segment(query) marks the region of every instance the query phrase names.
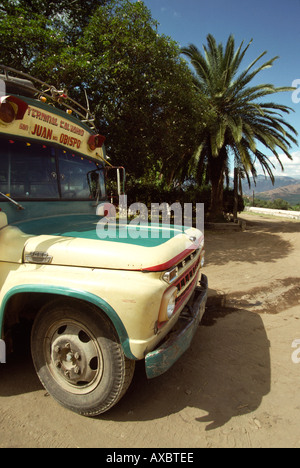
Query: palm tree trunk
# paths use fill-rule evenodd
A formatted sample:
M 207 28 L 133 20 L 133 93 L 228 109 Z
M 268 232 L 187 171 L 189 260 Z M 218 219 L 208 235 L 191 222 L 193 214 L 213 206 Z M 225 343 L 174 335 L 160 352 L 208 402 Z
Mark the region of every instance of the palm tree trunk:
M 220 153 L 218 157 L 212 157 L 210 161 L 210 179 L 212 187 L 211 194 L 211 200 L 209 209 L 208 216 L 209 221 L 216 222 L 224 221 L 223 206 L 224 179 L 224 173 L 226 165 L 226 158 L 227 154 L 225 149 L 225 155 Z
M 238 190 L 239 174 L 239 170 L 236 166 L 234 169 L 234 202 L 233 211 L 234 221 L 238 220 L 237 219 L 238 207 Z

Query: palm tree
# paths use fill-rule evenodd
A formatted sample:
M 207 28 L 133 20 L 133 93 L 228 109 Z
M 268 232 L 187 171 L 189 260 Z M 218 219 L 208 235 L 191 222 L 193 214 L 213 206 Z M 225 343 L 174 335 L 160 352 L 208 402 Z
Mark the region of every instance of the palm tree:
M 284 105 L 266 101 L 266 96 L 293 89 L 286 87 L 276 87 L 271 84 L 254 85 L 250 82 L 263 70 L 272 66 L 277 57 L 272 58 L 256 68 L 256 64 L 267 52 L 260 54 L 244 71 L 239 72 L 240 65 L 252 41 L 243 49 L 243 42 L 235 51 L 235 43 L 233 35 L 229 36 L 225 49 L 221 43 L 217 44 L 215 38 L 211 35 L 207 35 L 207 43 L 202 54 L 195 45 L 191 44 L 181 50 L 190 60 L 195 70 L 194 79 L 194 85 L 201 98 L 201 104 L 204 110 L 203 115 L 203 120 L 199 134 L 199 146 L 190 164 L 195 168 L 201 166 L 205 161 L 212 188 L 211 205 L 209 211 L 211 219 L 216 219 L 223 215 L 222 211 L 224 176 L 229 170 L 230 157 L 234 157 L 236 167 L 242 168 L 250 184 L 250 174 L 255 179 L 257 175 L 255 165 L 258 161 L 261 166 L 265 175 L 269 176 L 274 184 L 274 177 L 272 171 L 273 165 L 265 152 L 274 154 L 283 170 L 279 156 L 278 149 L 290 159 L 293 159 L 289 152 L 292 143 L 296 144 L 296 130 L 284 120 L 283 114 L 288 114 L 292 109 Z M 258 143 L 265 148 L 264 153 L 257 148 Z

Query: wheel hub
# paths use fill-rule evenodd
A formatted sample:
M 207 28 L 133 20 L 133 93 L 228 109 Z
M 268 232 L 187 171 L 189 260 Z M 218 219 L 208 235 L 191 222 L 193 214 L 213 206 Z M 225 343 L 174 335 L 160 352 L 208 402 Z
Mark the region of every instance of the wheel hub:
M 79 324 L 71 323 L 57 328 L 52 336 L 50 361 L 53 371 L 57 378 L 62 379 L 67 384 L 83 390 L 91 386 L 101 378 L 103 368 L 101 352 L 95 338 L 88 332 L 82 328 Z

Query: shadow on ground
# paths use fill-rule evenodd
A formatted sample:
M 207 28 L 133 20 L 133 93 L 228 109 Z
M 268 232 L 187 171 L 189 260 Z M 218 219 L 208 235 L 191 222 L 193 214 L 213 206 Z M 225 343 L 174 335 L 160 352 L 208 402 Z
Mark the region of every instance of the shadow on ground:
M 293 249 L 293 245 L 289 241 L 282 239 L 282 233 L 291 233 L 296 235 L 300 233 L 300 222 L 290 222 L 272 221 L 267 223 L 262 217 L 262 220 L 247 220 L 247 229 L 244 231 L 225 231 L 227 232 L 209 230 L 205 231 L 206 264 L 219 266 L 227 264 L 230 261 L 253 263 L 271 263 L 287 257 Z M 224 248 L 224 236 L 226 236 L 226 248 Z
M 147 381 L 142 363 L 138 363 L 134 379 L 128 392 L 118 405 L 109 412 L 101 416 L 106 420 L 129 421 L 143 421 L 163 418 L 181 411 L 187 407 L 197 408 L 206 413 L 203 417 L 195 418 L 199 423 L 206 423 L 206 430 L 211 430 L 222 426 L 235 416 L 253 412 L 260 406 L 262 399 L 270 390 L 270 366 L 269 343 L 261 317 L 257 314 L 244 309 L 213 307 L 208 308 L 190 349 L 180 359 L 167 373 L 155 379 Z

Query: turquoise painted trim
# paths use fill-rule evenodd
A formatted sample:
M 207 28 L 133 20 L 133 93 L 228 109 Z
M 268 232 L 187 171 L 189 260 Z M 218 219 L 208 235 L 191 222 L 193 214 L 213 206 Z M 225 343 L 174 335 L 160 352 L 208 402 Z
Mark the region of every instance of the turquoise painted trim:
M 100 234 L 105 233 L 104 238 L 99 237 L 98 226 L 101 221 L 99 216 L 92 214 L 81 214 L 78 213 L 66 215 L 24 220 L 14 223 L 24 234 L 37 236 L 42 235 L 62 236 L 65 237 L 79 238 L 91 240 L 105 241 L 136 245 L 144 247 L 154 247 L 159 246 L 167 242 L 170 238 L 175 237 L 178 233 L 182 233 L 184 228 L 178 229 L 178 227 L 171 227 L 167 229 L 160 225 L 148 225 L 137 227 L 134 225 L 121 225 L 117 222 L 110 227 L 108 223 L 109 230 L 101 229 L 106 222 L 101 226 Z
M 96 208 L 93 201 L 75 201 L 71 200 L 67 201 L 63 200 L 46 201 L 40 200 L 33 200 L 29 201 L 19 200 L 19 203 L 26 209 L 22 210 L 19 210 L 11 203 L 0 197 L 0 207 L 7 216 L 8 220 L 8 224 L 32 220 L 36 220 L 37 218 L 46 220 L 50 216 L 54 217 L 64 215 L 78 214 L 95 215 Z
M 17 294 L 26 292 L 52 294 L 70 297 L 83 300 L 101 308 L 111 320 L 116 329 L 125 355 L 130 359 L 136 359 L 136 357 L 131 353 L 128 335 L 123 323 L 113 308 L 105 301 L 101 298 L 91 293 L 85 291 L 62 287 L 28 284 L 22 284 L 24 285 L 15 286 L 6 293 L 2 301 L 0 311 L 0 338 L 2 334 L 3 321 L 7 304 L 12 297 Z

